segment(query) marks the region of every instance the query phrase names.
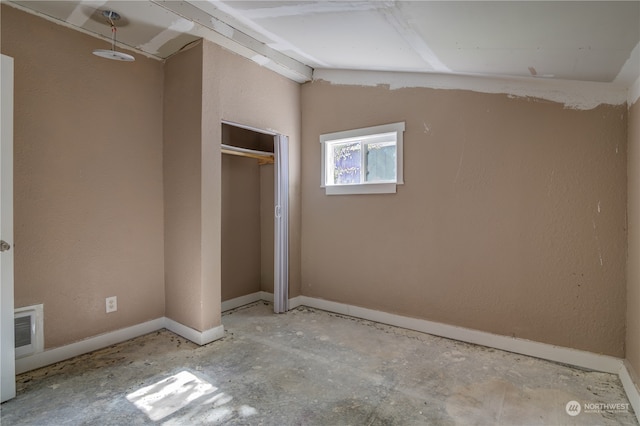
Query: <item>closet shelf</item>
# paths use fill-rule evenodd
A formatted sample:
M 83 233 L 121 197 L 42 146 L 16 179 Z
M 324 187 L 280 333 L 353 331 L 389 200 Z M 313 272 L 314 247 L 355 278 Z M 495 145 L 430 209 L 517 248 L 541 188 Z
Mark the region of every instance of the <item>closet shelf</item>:
M 274 164 L 274 153 L 243 148 L 225 144 L 221 144 L 221 152 L 224 154 L 234 155 L 239 156 L 257 159 L 260 165 L 267 164 Z

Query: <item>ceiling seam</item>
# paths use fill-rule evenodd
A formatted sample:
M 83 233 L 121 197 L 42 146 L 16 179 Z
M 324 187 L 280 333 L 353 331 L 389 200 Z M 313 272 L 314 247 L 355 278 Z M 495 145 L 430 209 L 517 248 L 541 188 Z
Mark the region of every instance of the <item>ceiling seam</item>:
M 399 16 L 400 13 L 398 9 L 390 8 L 392 9 L 381 9 L 382 13 L 386 20 L 396 31 L 405 42 L 409 44 L 416 54 L 418 54 L 434 71 L 441 72 L 452 72 L 437 56 L 422 37 L 411 27 L 409 22 L 405 25 L 403 25 L 403 21 L 404 17 Z
M 89 31 L 81 27 L 76 26 L 41 12 L 31 9 L 10 1 L 6 2 L 2 1 L 2 3 L 21 11 L 69 29 L 79 32 L 97 39 L 111 43 L 112 41 L 111 37 L 104 36 L 101 34 Z M 117 40 L 116 46 L 120 48 L 132 51 L 145 57 L 163 62 L 163 58 L 151 54 L 143 51 L 137 48 L 123 43 Z

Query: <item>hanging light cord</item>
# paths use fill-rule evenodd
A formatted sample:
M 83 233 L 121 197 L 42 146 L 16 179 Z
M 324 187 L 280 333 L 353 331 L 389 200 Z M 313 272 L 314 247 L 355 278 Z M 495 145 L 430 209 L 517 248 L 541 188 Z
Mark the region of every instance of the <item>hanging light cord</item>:
M 111 28 L 112 34 L 112 50 L 115 51 L 116 49 L 116 32 L 117 30 L 115 26 L 112 22 Z
M 116 50 L 117 42 L 117 32 L 116 21 L 120 20 L 120 15 L 113 11 L 105 10 L 101 11 L 101 15 L 105 18 L 106 22 L 105 22 L 111 29 L 111 50 L 103 49 L 97 49 L 93 51 L 94 55 L 108 59 L 130 62 L 135 61 L 135 58 L 131 55 Z
M 115 51 L 116 49 L 116 35 L 117 29 L 115 25 L 115 23 L 112 18 L 112 13 L 114 13 L 110 11 L 108 16 L 106 16 L 106 17 L 111 28 L 112 36 L 112 50 Z

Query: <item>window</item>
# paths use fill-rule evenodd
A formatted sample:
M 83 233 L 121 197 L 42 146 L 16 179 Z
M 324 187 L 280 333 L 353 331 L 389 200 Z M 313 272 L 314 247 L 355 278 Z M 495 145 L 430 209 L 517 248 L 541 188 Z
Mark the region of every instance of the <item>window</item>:
M 397 184 L 403 184 L 403 171 L 402 154 L 404 122 L 320 135 L 320 140 L 322 151 L 321 186 L 325 188 L 327 195 L 350 194 L 395 193 Z

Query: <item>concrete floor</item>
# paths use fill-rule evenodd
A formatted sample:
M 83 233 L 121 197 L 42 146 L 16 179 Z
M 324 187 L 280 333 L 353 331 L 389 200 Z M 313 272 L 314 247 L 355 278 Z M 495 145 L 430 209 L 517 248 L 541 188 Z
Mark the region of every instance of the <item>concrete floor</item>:
M 638 425 L 633 411 L 582 413 L 574 417 L 566 414 L 566 404 L 573 400 L 583 403 L 628 403 L 620 382 L 615 375 L 586 371 L 537 359 L 302 307 L 285 314 L 274 315 L 270 304 L 260 302 L 225 313 L 224 317 L 225 339 L 200 347 L 165 330 L 18 376 L 18 396 L 1 407 L 1 425 L 139 425 L 152 424 L 175 425 L 225 424 L 278 425 L 537 425 Z

